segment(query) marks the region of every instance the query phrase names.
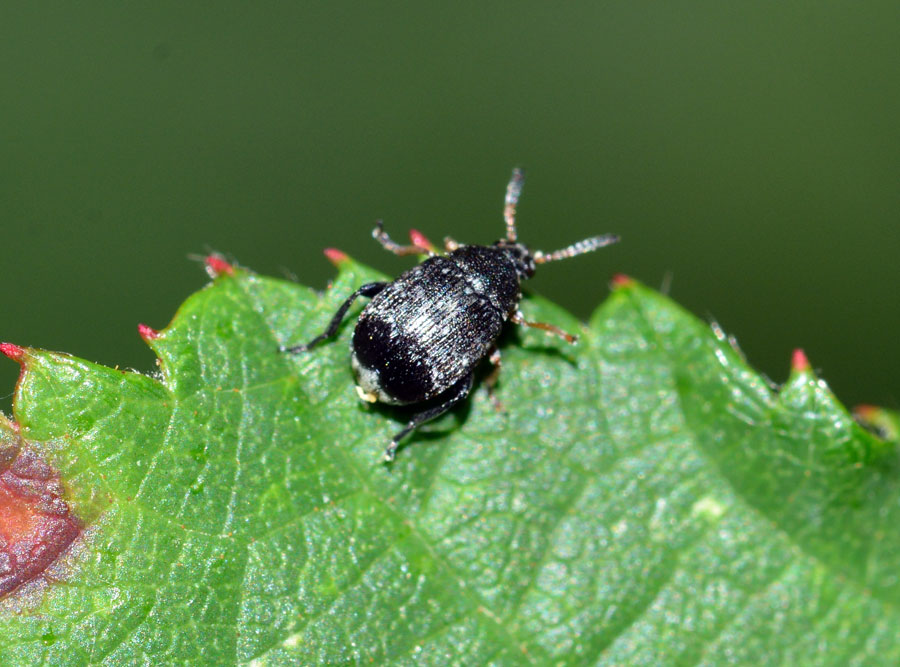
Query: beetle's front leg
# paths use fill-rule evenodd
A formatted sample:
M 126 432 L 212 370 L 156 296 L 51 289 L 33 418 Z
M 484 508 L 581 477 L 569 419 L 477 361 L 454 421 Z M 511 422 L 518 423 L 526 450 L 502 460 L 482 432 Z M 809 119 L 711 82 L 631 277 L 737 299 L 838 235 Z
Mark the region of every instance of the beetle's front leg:
M 398 256 L 411 255 L 425 255 L 432 256 L 436 254 L 435 250 L 428 239 L 418 231 L 414 230 L 410 232 L 411 237 L 414 241 L 413 245 L 405 246 L 399 244 L 392 240 L 383 228 L 383 224 L 381 220 L 377 220 L 375 228 L 372 233 L 373 237 L 379 242 L 384 249 Z
M 347 298 L 334 315 L 327 328 L 323 333 L 316 337 L 306 344 L 302 344 L 290 347 L 283 346 L 279 348 L 281 352 L 298 353 L 306 351 L 310 349 L 322 341 L 333 336 L 340 325 L 347 311 L 358 296 L 373 297 L 383 290 L 390 283 L 384 282 L 374 282 L 363 285 Z

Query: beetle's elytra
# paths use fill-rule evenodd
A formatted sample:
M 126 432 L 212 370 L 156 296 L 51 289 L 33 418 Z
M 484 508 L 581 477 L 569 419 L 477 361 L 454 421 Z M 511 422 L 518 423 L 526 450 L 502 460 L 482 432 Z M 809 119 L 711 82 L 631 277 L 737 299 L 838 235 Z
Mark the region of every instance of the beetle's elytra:
M 351 363 L 357 382 L 357 391 L 362 400 L 407 406 L 428 401 L 430 405 L 414 415 L 386 447 L 385 461 L 393 461 L 399 441 L 420 425 L 444 413 L 466 398 L 472 387 L 475 367 L 487 356 L 498 371 L 501 358 L 495 344 L 506 321 L 539 328 L 573 342 L 576 338 L 549 324 L 525 321 L 519 309 L 522 281 L 533 276 L 536 265 L 593 251 L 618 241 L 617 235 L 594 236 L 552 253 L 533 251 L 516 239 L 515 210 L 523 185 L 523 173 L 515 168 L 507 188 L 504 210 L 506 237 L 489 246 L 463 245 L 449 238 L 445 240 L 446 254 L 437 254 L 433 248 L 418 245 L 402 246 L 392 241 L 378 222 L 372 236 L 386 249 L 398 255 L 427 254 L 428 258 L 393 281 L 362 284 L 339 308 L 323 333 L 307 343 L 281 349 L 293 353 L 304 352 L 334 335 L 354 299 L 362 295 L 372 299 L 359 316 L 351 345 Z M 496 371 L 488 379 L 489 389 L 496 379 Z

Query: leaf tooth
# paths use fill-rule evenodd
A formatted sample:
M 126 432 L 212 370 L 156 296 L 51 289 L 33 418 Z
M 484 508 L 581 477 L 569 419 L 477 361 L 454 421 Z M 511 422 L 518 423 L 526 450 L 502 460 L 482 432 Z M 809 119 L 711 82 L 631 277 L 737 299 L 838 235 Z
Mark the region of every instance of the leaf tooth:
M 328 247 L 323 252 L 327 259 L 335 266 L 339 268 L 344 264 L 350 260 L 349 256 L 339 249 Z
M 0 351 L 10 359 L 21 365 L 17 384 L 21 383 L 26 370 L 26 363 L 27 349 L 15 344 L 3 342 L 4 343 L 0 343 Z
M 211 253 L 204 258 L 204 263 L 207 273 L 214 279 L 221 275 L 228 275 L 230 276 L 234 274 L 234 267 L 220 253 Z
M 797 373 L 811 373 L 811 366 L 805 353 L 802 348 L 797 348 L 792 352 L 791 367 L 792 372 Z
M 25 355 L 25 349 L 12 343 L 2 342 L 4 343 L 0 343 L 0 352 L 12 360 L 18 363 L 23 363 Z
M 884 408 L 872 405 L 862 404 L 854 407 L 852 413 L 857 422 L 886 441 L 900 441 L 900 415 Z
M 611 279 L 610 284 L 612 289 L 622 289 L 634 287 L 637 283 L 633 278 L 623 273 L 616 273 Z
M 866 404 L 861 404 L 853 407 L 853 414 L 858 417 L 864 419 L 871 419 L 874 417 L 881 411 L 877 406 Z
M 160 332 L 154 329 L 143 323 L 139 323 L 137 327 L 140 336 L 145 342 L 149 343 L 160 336 Z

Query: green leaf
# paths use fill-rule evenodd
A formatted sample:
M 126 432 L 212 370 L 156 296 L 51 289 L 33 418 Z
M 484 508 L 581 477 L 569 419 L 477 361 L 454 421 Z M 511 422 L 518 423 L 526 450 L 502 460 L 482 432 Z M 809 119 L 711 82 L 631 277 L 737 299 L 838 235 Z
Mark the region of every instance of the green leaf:
M 303 341 L 320 332 L 342 299 L 358 285 L 379 275 L 345 261 L 332 289 L 323 294 L 235 269 L 188 299 L 169 326 L 149 342 L 161 361 L 159 378 L 106 368 L 62 354 L 26 349 L 14 403 L 19 432 L 0 421 L 4 442 L 39 456 L 59 472 L 69 506 L 85 529 L 47 573 L 0 600 L 0 664 L 283 663 L 447 664 L 896 663 L 900 658 L 900 506 L 896 448 L 862 429 L 807 367 L 798 362 L 785 387 L 775 393 L 723 337 L 664 297 L 623 279 L 586 327 L 539 297 L 523 302 L 526 315 L 582 334 L 573 348 L 535 331 L 519 330 L 505 338 L 498 396 L 507 410 L 500 414 L 480 387 L 465 406 L 416 432 L 390 466 L 380 462 L 384 447 L 407 413 L 363 404 L 355 396 L 348 360 L 349 318 L 336 341 L 299 356 L 279 354 L 278 345 Z

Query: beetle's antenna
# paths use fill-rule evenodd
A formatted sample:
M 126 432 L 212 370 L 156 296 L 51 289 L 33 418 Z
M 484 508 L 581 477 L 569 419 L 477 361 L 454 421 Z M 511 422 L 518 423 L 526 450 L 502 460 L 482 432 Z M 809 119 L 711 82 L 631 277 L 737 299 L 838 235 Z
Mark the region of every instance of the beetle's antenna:
M 506 237 L 509 242 L 517 242 L 517 234 L 515 222 L 516 207 L 521 194 L 524 181 L 524 175 L 521 169 L 515 167 L 507 187 L 504 210 L 504 218 L 506 225 Z
M 618 236 L 613 234 L 598 236 L 582 240 L 571 245 L 566 248 L 549 253 L 545 253 L 538 250 L 533 253 L 533 259 L 536 264 L 540 264 L 559 260 L 594 251 L 598 249 L 615 243 L 620 240 Z

